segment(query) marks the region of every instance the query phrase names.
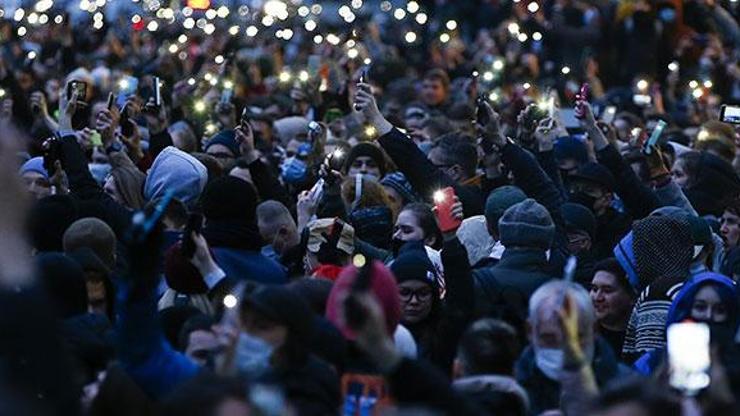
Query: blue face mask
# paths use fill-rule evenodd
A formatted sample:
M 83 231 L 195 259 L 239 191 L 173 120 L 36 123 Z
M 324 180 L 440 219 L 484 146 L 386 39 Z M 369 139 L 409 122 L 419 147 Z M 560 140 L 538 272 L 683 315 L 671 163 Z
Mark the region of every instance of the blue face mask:
M 430 141 L 423 141 L 425 142 L 418 143 L 417 146 L 424 154 L 428 154 L 432 148 L 432 142 Z
M 308 169 L 306 162 L 303 161 L 295 157 L 286 158 L 281 167 L 281 178 L 288 184 L 298 184 L 302 182 L 306 179 Z
M 676 12 L 674 9 L 670 8 L 664 8 L 659 11 L 658 16 L 660 20 L 667 23 L 674 22 L 676 18 Z
M 103 184 L 106 178 L 112 169 L 110 164 L 98 163 L 89 163 L 88 166 L 90 172 L 98 184 Z
M 250 380 L 254 380 L 260 377 L 269 371 L 270 367 L 270 360 L 273 350 L 272 346 L 260 338 L 251 335 L 245 332 L 240 332 L 235 351 L 235 357 L 234 364 L 239 373 Z

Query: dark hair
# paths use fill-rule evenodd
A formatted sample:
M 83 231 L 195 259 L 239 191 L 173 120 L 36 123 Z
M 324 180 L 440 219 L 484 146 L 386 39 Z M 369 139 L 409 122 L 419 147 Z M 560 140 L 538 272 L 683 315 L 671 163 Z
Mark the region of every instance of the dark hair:
M 512 326 L 501 320 L 487 318 L 476 321 L 466 330 L 461 339 L 458 348 L 458 357 L 462 362 L 466 376 L 485 374 L 512 375 L 514 366 L 519 355 L 520 349 L 516 331 Z
M 699 151 L 705 151 L 716 155 L 729 162 L 733 160 L 735 156 L 735 148 L 728 143 L 718 139 L 711 139 L 709 140 L 701 140 L 697 141 L 695 145 L 695 149 Z
M 629 293 L 634 295 L 634 290 L 630 284 L 626 276 L 626 273 L 619 263 L 615 258 L 606 258 L 595 263 L 593 270 L 594 274 L 599 271 L 603 271 L 615 276 L 620 287 Z
M 212 318 L 204 314 L 200 314 L 189 317 L 182 326 L 179 333 L 178 340 L 177 350 L 184 351 L 188 348 L 190 334 L 196 331 L 210 331 L 215 322 Z
M 437 116 L 428 118 L 424 123 L 423 126 L 429 133 L 432 140 L 450 132 L 450 120 L 443 116 Z
M 618 406 L 629 403 L 634 403 L 640 406 L 646 411 L 648 416 L 655 416 L 671 414 L 681 414 L 681 409 L 680 402 L 677 396 L 673 394 L 668 390 L 659 386 L 652 382 L 633 377 L 625 380 L 618 380 L 607 386 L 593 402 L 593 410 L 588 414 L 592 414 Z
M 434 147 L 440 149 L 447 164 L 460 166 L 467 177 L 471 177 L 475 175 L 476 169 L 478 162 L 478 153 L 472 137 L 458 132 L 453 132 L 442 135 L 434 141 Z
M 734 197 L 736 198 L 730 198 L 723 202 L 724 210 L 734 215 L 739 216 L 740 216 L 740 197 Z
M 680 155 L 676 158 L 676 162 L 680 160 L 683 162 L 683 167 L 684 171 L 688 177 L 688 186 L 691 187 L 696 183 L 699 170 L 702 158 L 702 153 L 698 151 L 690 151 Z
M 423 79 L 426 80 L 436 80 L 440 81 L 443 85 L 445 89 L 449 88 L 450 80 L 449 75 L 444 70 L 437 68 L 430 70 L 426 72 Z
M 220 376 L 207 372 L 201 372 L 199 375 L 181 384 L 168 396 L 162 402 L 160 414 L 164 416 L 188 416 L 213 415 L 221 404 L 229 399 L 236 400 L 246 403 L 248 392 L 246 383 L 236 378 Z
M 403 207 L 400 212 L 408 211 L 412 213 L 416 219 L 424 234 L 424 239 L 432 237 L 434 238 L 434 243 L 430 246 L 436 249 L 441 248 L 442 239 L 442 235 L 437 223 L 436 219 L 431 206 L 425 203 L 410 203 Z

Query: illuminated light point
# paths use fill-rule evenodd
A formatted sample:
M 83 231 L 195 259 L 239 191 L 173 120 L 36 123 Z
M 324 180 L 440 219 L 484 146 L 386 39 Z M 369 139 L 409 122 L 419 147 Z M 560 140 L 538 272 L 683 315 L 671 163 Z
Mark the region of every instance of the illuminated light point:
M 178 42 L 181 43 L 186 43 L 188 39 L 186 35 L 185 34 L 181 34 L 178 38 Z
M 236 36 L 239 32 L 239 26 L 234 25 L 229 28 L 229 34 L 233 36 Z
M 309 75 L 307 71 L 303 70 L 299 72 L 298 78 L 301 82 L 305 82 L 308 81 L 309 77 Z
M 417 37 L 416 33 L 410 31 L 405 34 L 405 41 L 408 43 L 412 43 L 416 41 Z
M 494 102 L 498 101 L 499 97 L 498 93 L 496 92 L 491 92 L 488 97 L 489 100 L 493 102 Z
M 376 135 L 377 131 L 374 126 L 370 125 L 369 125 L 365 127 L 364 132 L 367 137 L 373 137 Z
M 346 46 L 349 48 L 352 48 L 356 46 L 356 44 L 355 40 L 351 39 L 350 39 L 346 42 Z
M 282 71 L 279 75 L 279 81 L 285 83 L 289 82 L 291 78 L 291 74 L 290 73 L 286 71 Z
M 697 140 L 701 141 L 705 141 L 708 140 L 710 135 L 708 131 L 703 129 L 701 130 L 700 130 L 697 136 Z
M 226 89 L 232 89 L 234 88 L 234 84 L 233 81 L 229 80 L 224 80 L 223 83 L 223 87 Z
M 538 41 L 542 40 L 542 34 L 539 32 L 534 32 L 532 35 L 532 39 L 536 41 Z
M 532 2 L 528 4 L 527 8 L 530 13 L 535 13 L 539 10 L 539 6 L 536 2 Z
M 380 3 L 380 7 L 381 11 L 385 12 L 389 12 L 391 10 L 392 6 L 391 2 L 386 0 Z
M 527 90 L 531 88 L 531 84 L 527 82 L 526 82 L 521 86 L 526 90 Z
M 358 50 L 354 48 L 352 48 L 348 50 L 347 54 L 350 59 L 356 59 L 359 54 Z
M 442 43 L 446 43 L 449 42 L 450 38 L 450 35 L 446 33 L 442 33 L 439 38 Z
M 519 36 L 518 34 L 517 39 L 521 42 L 526 42 L 528 39 L 528 37 L 526 33 L 519 33 Z
M 223 63 L 225 59 L 224 58 L 222 55 L 217 55 L 214 60 L 216 64 L 220 64 L 219 65 Z
M 354 266 L 358 268 L 359 268 L 363 267 L 366 263 L 366 259 L 363 255 L 359 254 L 358 254 L 354 256 L 352 261 Z
M 644 79 L 640 79 L 637 83 L 636 85 L 639 90 L 643 91 L 647 90 L 647 89 L 649 85 L 648 81 Z
M 234 295 L 230 294 L 226 295 L 223 299 L 223 303 L 225 307 L 230 309 L 235 307 L 237 304 L 237 299 Z
M 427 22 L 428 18 L 427 14 L 423 13 L 419 13 L 415 18 L 416 22 L 421 25 L 425 24 Z
M 699 85 L 697 81 L 695 80 L 693 80 L 689 82 L 689 87 L 692 89 L 696 89 L 698 86 Z
M 409 3 L 408 1 L 406 8 L 408 12 L 413 14 L 414 13 L 418 12 L 420 8 L 419 4 L 415 1 L 410 1 Z
M 310 9 L 306 6 L 302 6 L 298 8 L 298 15 L 301 17 L 306 17 L 310 13 Z
M 457 27 L 457 22 L 453 20 L 450 20 L 446 22 L 446 28 L 451 31 L 456 29 Z
M 674 61 L 668 64 L 668 70 L 672 72 L 675 72 L 679 70 L 679 66 L 678 62 Z
M 323 41 L 323 36 L 318 34 L 314 36 L 313 40 L 315 44 L 321 44 Z
M 494 61 L 492 66 L 494 70 L 499 71 L 503 69 L 504 67 L 504 61 L 500 59 L 498 59 Z
M 706 80 L 703 82 L 703 86 L 708 89 L 712 88 L 713 84 L 711 80 Z
M 490 82 L 491 81 L 494 79 L 494 75 L 492 72 L 488 71 L 487 71 L 483 73 L 483 77 L 484 81 Z
M 176 44 L 171 44 L 168 49 L 169 52 L 174 54 L 175 53 L 178 51 L 178 48 Z
M 565 75 L 569 74 L 571 71 L 571 69 L 567 66 L 563 66 L 561 70 L 561 73 Z
M 191 86 L 195 85 L 196 84 L 196 80 L 193 78 L 189 78 L 187 82 L 188 85 Z
M 366 65 L 370 65 L 372 62 L 371 58 L 367 57 L 369 58 L 365 58 L 363 62 L 365 66 Z
M 340 39 L 337 35 L 331 33 L 326 36 L 326 41 L 335 46 L 339 44 L 341 40 Z
M 406 13 L 403 9 L 397 8 L 396 10 L 395 8 L 393 15 L 395 19 L 400 20 L 404 19 L 405 15 L 406 17 Z
M 206 109 L 206 105 L 204 101 L 200 100 L 194 103 L 194 110 L 199 113 L 201 113 L 205 111 Z
M 352 0 L 351 3 L 352 8 L 356 9 L 360 9 L 362 7 L 363 3 L 363 1 L 361 0 Z
M 510 34 L 514 35 L 519 33 L 519 26 L 517 23 L 513 22 L 507 26 L 507 28 Z
M 308 31 L 310 32 L 316 29 L 317 25 L 317 23 L 313 20 L 307 20 L 304 25 L 304 28 Z
M 697 99 L 702 97 L 704 93 L 702 89 L 698 88 L 697 88 L 693 90 L 692 95 L 693 97 Z
M 258 28 L 256 26 L 252 25 L 248 27 L 247 27 L 245 32 L 248 37 L 252 37 L 256 36 L 258 32 Z

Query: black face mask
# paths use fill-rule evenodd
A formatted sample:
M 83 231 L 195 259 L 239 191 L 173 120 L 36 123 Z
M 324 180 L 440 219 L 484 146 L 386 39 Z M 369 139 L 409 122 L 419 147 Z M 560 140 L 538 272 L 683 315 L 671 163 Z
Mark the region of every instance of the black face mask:
M 401 247 L 407 242 L 398 238 L 395 237 L 391 239 L 390 246 L 390 250 L 392 251 L 394 259 L 396 257 L 397 257 Z
M 598 199 L 586 193 L 579 191 L 576 192 L 571 192 L 569 195 L 569 200 L 570 202 L 579 204 L 584 206 L 593 212 L 595 203 Z

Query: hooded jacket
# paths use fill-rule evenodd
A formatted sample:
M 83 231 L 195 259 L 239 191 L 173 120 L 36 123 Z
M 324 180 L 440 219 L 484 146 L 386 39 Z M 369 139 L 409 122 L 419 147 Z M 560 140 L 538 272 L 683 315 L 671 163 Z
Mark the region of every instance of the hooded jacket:
M 622 354 L 625 361 L 632 362 L 645 352 L 654 349 L 663 347 L 665 340 L 664 333 L 668 312 L 672 301 L 689 275 L 689 270 L 693 255 L 693 243 L 689 224 L 685 219 L 662 216 L 652 216 L 636 222 L 631 233 L 624 238 L 614 249 L 615 256 L 626 272 L 631 285 L 640 294 L 628 322 Z
M 710 272 L 704 272 L 691 277 L 683 286 L 673 301 L 669 310 L 665 326 L 666 330 L 672 324 L 681 322 L 691 317 L 691 311 L 694 299 L 699 290 L 707 285 L 712 285 L 716 288 L 729 315 L 727 325 L 722 325 L 730 330 L 733 335 L 737 328 L 738 306 L 737 298 L 738 294 L 737 285 L 729 278 L 721 274 Z M 648 352 L 638 359 L 633 366 L 635 370 L 644 375 L 650 375 L 655 371 L 665 357 L 665 348 Z
M 144 198 L 149 201 L 162 197 L 167 190 L 173 191 L 176 198 L 187 206 L 192 207 L 205 187 L 208 177 L 207 168 L 195 158 L 173 146 L 168 146 L 156 158 L 147 176 L 144 186 Z

